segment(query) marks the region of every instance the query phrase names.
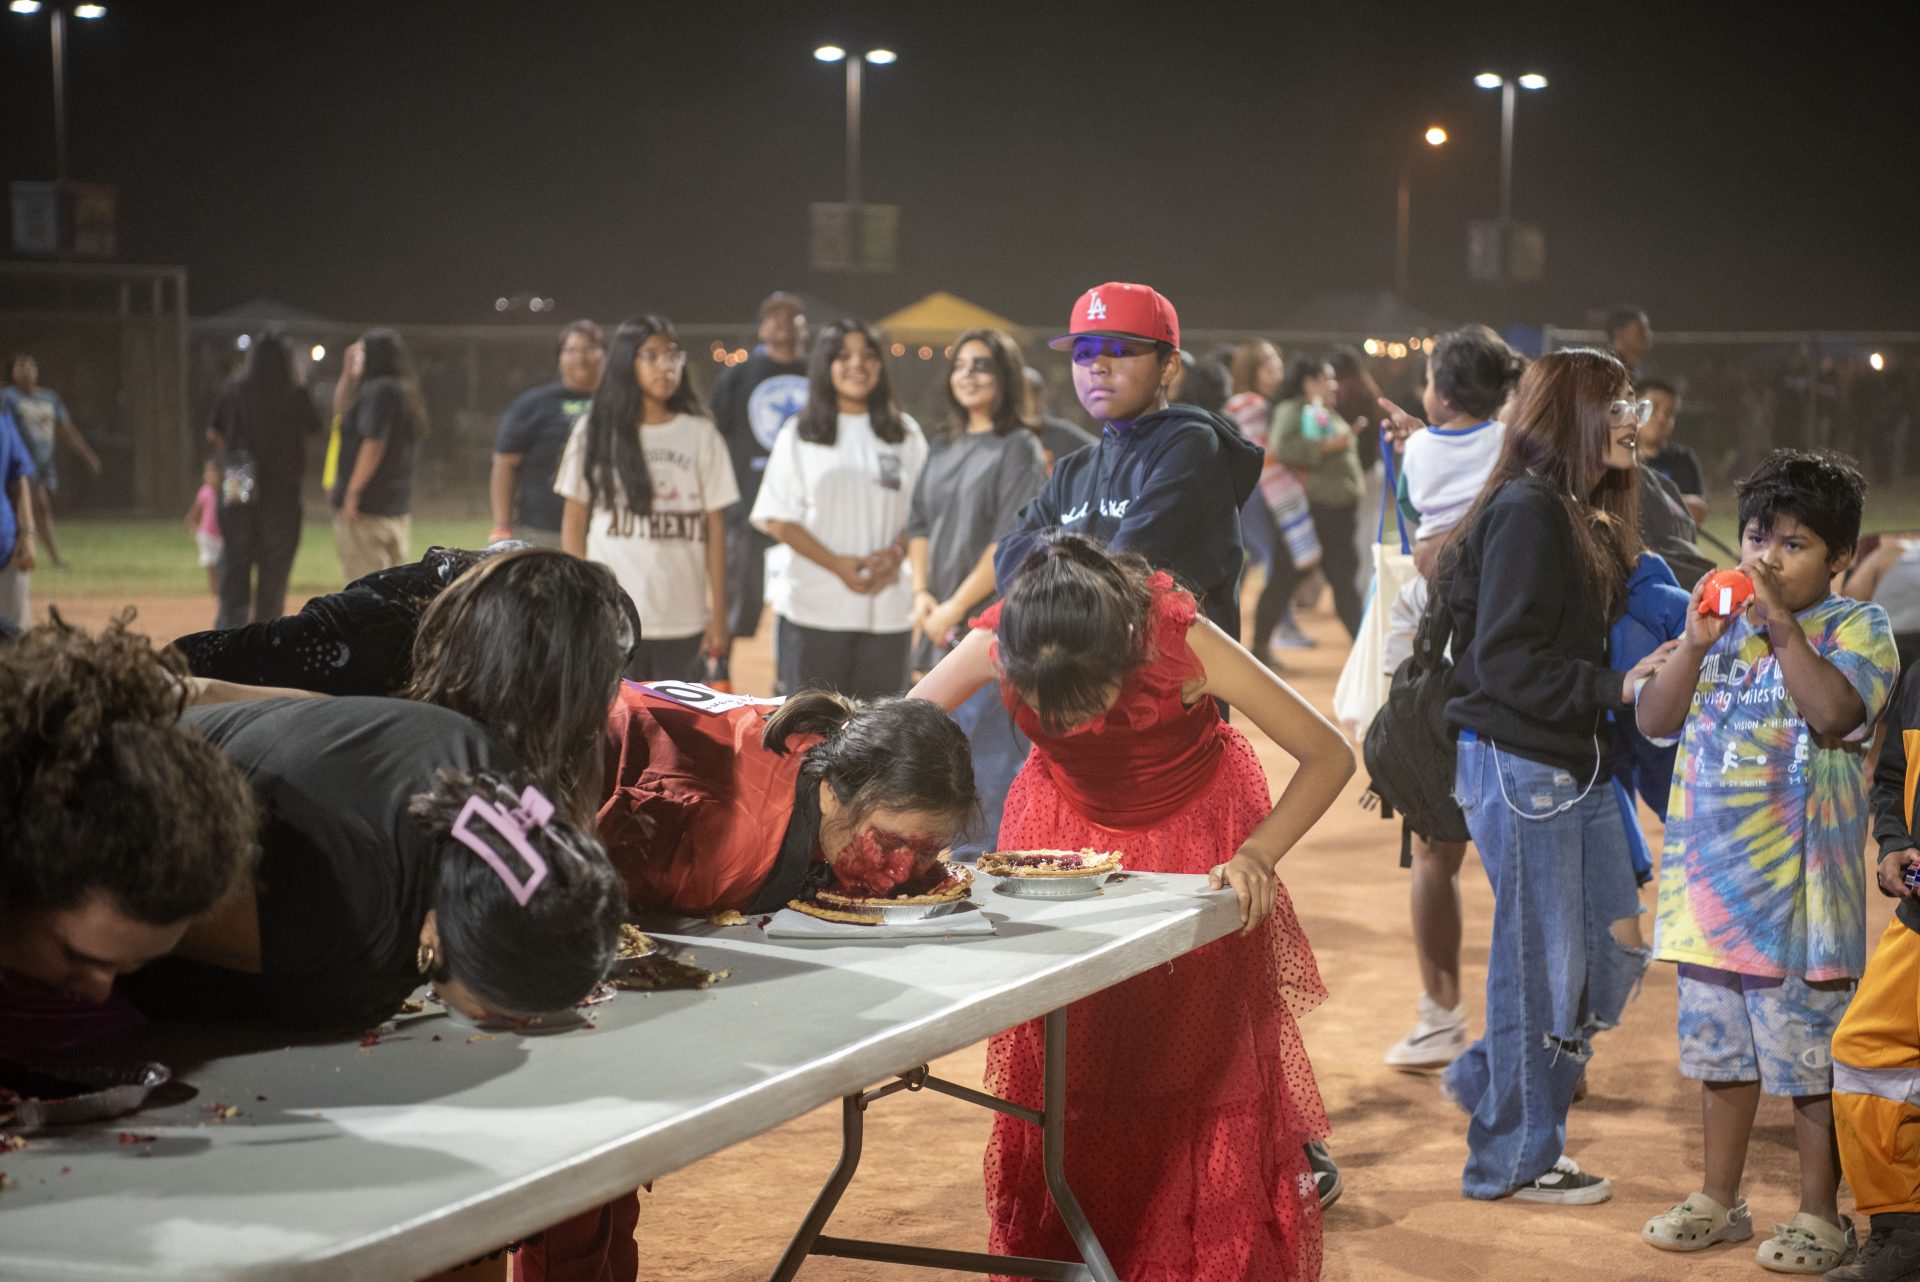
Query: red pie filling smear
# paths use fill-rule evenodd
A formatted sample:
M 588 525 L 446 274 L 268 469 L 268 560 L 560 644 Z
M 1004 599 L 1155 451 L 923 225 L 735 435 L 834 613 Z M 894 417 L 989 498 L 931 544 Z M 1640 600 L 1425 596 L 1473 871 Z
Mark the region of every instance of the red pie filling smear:
M 839 890 L 851 897 L 881 898 L 898 895 L 926 894 L 943 881 L 947 871 L 937 858 L 948 843 L 939 837 L 908 837 L 869 826 L 858 831 L 832 864 Z

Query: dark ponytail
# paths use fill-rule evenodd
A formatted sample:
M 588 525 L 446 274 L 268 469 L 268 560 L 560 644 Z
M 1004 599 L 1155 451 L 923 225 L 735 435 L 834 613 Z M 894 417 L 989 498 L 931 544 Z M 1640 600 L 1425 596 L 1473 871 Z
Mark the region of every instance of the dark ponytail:
M 861 704 L 830 691 L 808 690 L 790 698 L 767 720 L 762 737 L 763 747 L 785 753 L 791 735 L 822 735 L 824 740 L 806 750 L 801 769 L 801 780 L 828 783 L 856 826 L 876 810 L 915 811 L 952 816 L 957 829 L 969 821 L 978 806 L 970 744 L 956 723 L 940 707 L 926 700 L 895 697 Z
M 1113 688 L 1151 655 L 1149 564 L 1135 553 L 1112 553 L 1081 534 L 1054 534 L 1041 544 L 1023 565 L 1007 593 L 996 632 L 1002 674 L 1007 686 L 1033 703 L 1047 732 L 1055 735 L 1108 709 Z
M 626 906 L 625 887 L 596 838 L 557 814 L 526 832 L 526 842 L 549 867 L 523 907 L 494 865 L 452 834 L 460 816 L 473 796 L 507 813 L 518 809 L 528 781 L 479 770 L 471 774 L 439 772 L 433 790 L 412 797 L 407 812 L 429 834 L 438 854 L 432 902 L 442 947 L 434 979 L 454 978 L 489 1006 L 508 1013 L 532 1015 L 567 1009 L 585 998 L 610 970 Z M 527 861 L 498 830 L 476 815 L 464 830 L 485 843 L 510 871 L 525 877 Z

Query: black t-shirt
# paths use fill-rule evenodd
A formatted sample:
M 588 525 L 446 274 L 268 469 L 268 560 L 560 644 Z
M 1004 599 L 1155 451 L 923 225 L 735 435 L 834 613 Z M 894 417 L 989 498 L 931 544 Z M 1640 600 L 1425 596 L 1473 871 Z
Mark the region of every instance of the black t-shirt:
M 1044 415 L 1040 417 L 1039 434 L 1049 470 L 1061 459 L 1078 450 L 1099 443 L 1095 436 L 1066 419 L 1050 415 Z
M 402 516 L 410 514 L 418 427 L 410 399 L 398 379 L 381 376 L 365 383 L 342 420 L 336 478 L 328 500 L 335 509 L 342 506 L 364 440 L 382 440 L 386 447 L 378 467 L 360 494 L 359 509 L 365 514 L 379 516 Z
M 744 363 L 724 370 L 717 378 L 709 398 L 715 422 L 727 444 L 741 498 L 736 511 L 745 514 L 755 501 L 772 446 L 784 421 L 797 414 L 807 401 L 806 361 L 780 362 L 758 349 Z
M 254 872 L 263 973 L 256 975 L 169 957 L 121 980 L 122 988 L 143 1012 L 158 1019 L 247 1019 L 305 1028 L 365 1027 L 387 1017 L 422 981 L 415 964 L 419 932 L 433 897 L 436 854 L 425 833 L 405 812 L 410 797 L 433 787 L 436 770 L 488 768 L 505 773 L 519 768 L 511 751 L 468 717 L 436 706 L 395 699 L 261 699 L 189 709 L 180 722 L 218 747 L 247 777 L 263 815 L 260 862 Z
M 423 614 L 440 592 L 474 562 L 475 554 L 435 547 L 420 561 L 384 569 L 352 582 L 339 592 L 310 599 L 297 614 L 223 630 L 211 630 L 182 636 L 173 642 L 195 675 L 240 684 L 300 689 L 338 696 L 395 694 L 411 679 L 411 653 Z
M 272 397 L 265 397 L 236 380 L 223 387 L 213 411 L 211 426 L 231 449 L 244 450 L 253 457 L 257 480 L 261 489 L 297 498 L 305 466 L 305 437 L 318 433 L 321 421 L 307 390 L 301 387 L 291 387 Z
M 591 407 L 591 391 L 574 391 L 558 380 L 526 392 L 513 402 L 501 420 L 494 449 L 495 453 L 524 456 L 517 478 L 514 519 L 518 525 L 555 533 L 561 528 L 564 500 L 553 491 L 556 473 L 574 422 Z
M 1696 453 L 1688 446 L 1669 442 L 1657 456 L 1643 456 L 1643 461 L 1672 480 L 1683 495 L 1704 496 L 1706 491 L 1703 471 Z

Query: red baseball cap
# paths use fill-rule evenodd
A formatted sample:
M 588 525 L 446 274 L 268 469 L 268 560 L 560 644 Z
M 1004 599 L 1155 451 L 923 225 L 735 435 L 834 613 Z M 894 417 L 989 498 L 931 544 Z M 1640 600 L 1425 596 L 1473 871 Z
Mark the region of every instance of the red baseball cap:
M 1146 285 L 1118 282 L 1109 282 L 1089 290 L 1078 299 L 1072 310 L 1069 334 L 1050 340 L 1049 346 L 1057 351 L 1069 349 L 1074 338 L 1084 335 L 1142 340 L 1179 347 L 1179 324 L 1175 308 L 1162 294 Z

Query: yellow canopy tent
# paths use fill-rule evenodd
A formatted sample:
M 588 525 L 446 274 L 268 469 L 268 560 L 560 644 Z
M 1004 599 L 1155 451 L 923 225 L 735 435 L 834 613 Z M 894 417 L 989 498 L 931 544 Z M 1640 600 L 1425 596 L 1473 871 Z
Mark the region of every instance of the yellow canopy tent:
M 877 326 L 882 332 L 901 340 L 933 340 L 948 341 L 967 330 L 977 328 L 999 328 L 1020 338 L 1022 330 L 1009 320 L 946 291 L 937 291 L 879 320 Z

